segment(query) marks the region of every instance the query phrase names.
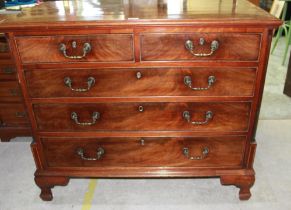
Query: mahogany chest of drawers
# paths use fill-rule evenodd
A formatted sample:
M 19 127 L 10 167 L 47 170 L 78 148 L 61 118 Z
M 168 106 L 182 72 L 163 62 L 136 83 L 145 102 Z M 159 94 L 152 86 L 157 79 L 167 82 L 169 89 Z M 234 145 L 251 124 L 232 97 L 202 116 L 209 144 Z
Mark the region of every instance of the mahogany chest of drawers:
M 250 199 L 250 189 L 256 179 L 253 167 L 256 145 L 254 136 L 261 100 L 273 28 L 277 27 L 281 22 L 248 2 L 243 0 L 171 1 L 115 1 L 108 3 L 93 4 L 89 1 L 63 1 L 44 3 L 38 6 L 24 10 L 21 14 L 2 17 L 1 30 L 7 34 L 17 66 L 21 86 L 33 128 L 34 141 L 31 146 L 37 169 L 35 173 L 35 181 L 41 190 L 40 197 L 44 200 L 52 200 L 51 188 L 57 185 L 66 185 L 71 177 L 219 177 L 223 185 L 235 185 L 240 188 L 239 195 L 240 199 Z
M 21 93 L 16 74 L 16 67 L 13 61 L 9 48 L 8 44 L 4 35 L 2 34 L 0 37 L 0 138 L 2 142 L 8 141 L 12 138 L 19 136 L 31 136 L 31 130 L 29 121 Z

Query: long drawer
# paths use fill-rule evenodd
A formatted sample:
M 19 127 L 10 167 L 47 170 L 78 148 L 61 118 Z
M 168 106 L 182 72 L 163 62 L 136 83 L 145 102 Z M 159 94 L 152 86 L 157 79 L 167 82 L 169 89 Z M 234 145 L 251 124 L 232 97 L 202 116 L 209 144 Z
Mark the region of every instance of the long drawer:
M 22 97 L 21 91 L 19 85 L 17 81 L 1 81 L 0 84 L 0 102 L 20 102 L 22 101 Z
M 97 131 L 108 130 L 123 131 L 146 131 L 153 130 L 162 131 L 166 130 L 175 131 L 203 131 L 207 132 L 214 131 L 247 131 L 249 122 L 250 103 L 227 102 L 225 103 L 105 103 L 83 104 L 35 104 L 33 107 L 35 117 L 37 121 L 38 129 L 44 131 Z
M 225 33 L 209 33 L 169 34 L 160 34 L 149 33 L 141 35 L 141 60 L 146 61 L 181 61 L 185 60 L 189 61 L 194 60 L 214 60 L 237 61 L 257 61 L 259 53 L 261 38 L 261 34 L 247 34 Z
M 213 167 L 217 168 L 224 167 L 239 167 L 242 165 L 243 155 L 246 140 L 245 137 L 231 137 L 193 138 L 103 138 L 99 139 L 77 138 L 42 138 L 43 149 L 48 167 L 137 167 L 184 167 Z
M 62 70 L 58 69 L 52 70 L 31 70 L 25 72 L 28 90 L 31 97 L 39 98 L 56 97 L 109 97 L 148 96 L 253 96 L 255 77 L 256 79 L 256 68 L 233 68 L 228 67 L 216 68 L 206 68 L 198 67 L 196 68 L 160 68 L 138 69 L 86 69 Z
M 133 50 L 133 38 L 131 34 L 98 34 L 100 35 L 77 36 L 46 36 L 24 37 L 16 37 L 16 40 L 21 60 L 24 63 L 49 63 L 72 62 L 107 62 L 130 61 L 134 61 Z
M 24 108 L 23 104 L 0 104 L 0 127 L 15 127 L 28 126 L 29 124 L 28 118 L 25 107 Z

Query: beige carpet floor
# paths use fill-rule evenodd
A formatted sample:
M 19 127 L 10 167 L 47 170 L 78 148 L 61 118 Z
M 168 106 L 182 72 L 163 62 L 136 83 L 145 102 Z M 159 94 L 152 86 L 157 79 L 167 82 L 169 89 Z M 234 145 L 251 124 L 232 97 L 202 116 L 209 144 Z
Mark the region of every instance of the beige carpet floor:
M 291 98 L 283 94 L 283 92 L 289 58 L 286 59 L 285 65 L 281 65 L 283 52 L 285 48 L 285 38 L 281 38 L 274 52 L 270 57 L 269 62 L 266 79 L 263 97 L 261 110 L 260 115 L 260 119 L 291 119 Z

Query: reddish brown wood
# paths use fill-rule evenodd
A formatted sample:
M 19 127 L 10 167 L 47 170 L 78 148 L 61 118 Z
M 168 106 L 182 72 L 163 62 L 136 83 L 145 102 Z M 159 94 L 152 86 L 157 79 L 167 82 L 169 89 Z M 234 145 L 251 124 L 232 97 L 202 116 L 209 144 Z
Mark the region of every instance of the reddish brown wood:
M 19 85 L 17 81 L 2 81 L 4 82 L 0 82 L 0 102 L 21 102 L 22 100 L 21 89 L 20 91 Z
M 5 36 L 1 35 L 0 36 L 0 52 L 1 58 L 3 55 L 7 55 L 8 54 L 9 56 L 9 46 L 5 38 Z
M 204 33 L 197 33 L 193 34 L 141 34 L 141 60 L 146 61 L 171 61 L 175 60 L 179 61 L 184 60 L 217 60 L 240 61 L 256 61 L 258 58 L 259 49 L 260 45 L 261 37 L 259 34 L 236 34 Z M 187 40 L 191 40 L 194 45 L 194 53 L 209 53 L 211 48 L 211 42 L 215 40 L 219 42 L 219 46 L 213 55 L 204 57 L 198 57 L 193 55 L 185 48 L 185 44 Z M 205 38 L 205 44 L 201 46 L 199 43 L 200 38 Z
M 241 200 L 250 198 L 250 188 L 254 181 L 254 172 L 252 168 L 256 145 L 252 142 L 262 94 L 272 30 L 282 22 L 244 0 L 207 1 L 184 1 L 179 12 L 172 13 L 169 9 L 171 5 L 151 1 L 142 5 L 132 2 L 128 4 L 116 0 L 89 7 L 92 14 L 87 13 L 85 1 L 75 1 L 71 3 L 74 13 L 60 13 L 60 8 L 69 2 L 48 2 L 32 8 L 24 9 L 21 15 L 1 16 L 0 30 L 7 32 L 16 65 L 20 84 L 32 126 L 35 142 L 31 145 L 37 168 L 36 182 L 42 190 L 41 197 L 47 200 L 52 199 L 51 188 L 56 185 L 67 184 L 69 177 L 220 177 L 223 184 L 232 184 L 239 187 Z M 74 51 L 70 47 L 73 39 L 82 44 L 86 41 L 93 41 L 93 50 L 86 58 L 77 61 L 64 59 L 58 49 L 60 42 L 64 41 L 68 48 L 68 54 L 81 52 L 79 46 Z M 210 42 L 217 38 L 221 46 L 211 57 L 194 59 L 185 49 L 184 42 L 190 37 L 195 42 L 195 51 L 208 52 Z M 85 148 L 85 155 L 94 156 L 99 143 L 107 149 L 101 165 L 80 162 L 75 155 L 75 149 L 80 145 Z M 73 93 L 62 83 L 68 72 L 72 78 L 74 87 L 85 86 L 84 80 L 91 74 L 97 77 L 95 86 L 87 94 Z M 207 92 L 194 92 L 183 84 L 184 73 L 191 74 L 194 85 L 204 86 L 209 73 L 217 75 L 217 83 Z M 186 144 L 196 156 L 205 144 L 210 147 L 208 159 L 189 163 L 181 154 L 181 148 Z M 193 120 L 203 121 L 207 110 L 214 111 L 214 118 L 205 125 L 191 125 L 182 119 L 182 112 L 188 108 Z M 70 118 L 72 110 L 78 113 L 80 122 L 88 122 L 93 111 L 99 111 L 102 117 L 92 126 L 78 126 Z M 201 35 L 207 40 L 205 46 L 196 46 Z M 139 146 L 139 138 L 144 138 L 149 145 Z M 136 79 L 136 71 L 142 71 L 142 79 Z M 143 106 L 144 110 L 138 112 L 138 106 Z
M 253 175 L 245 175 L 241 176 L 237 175 L 224 175 L 220 177 L 221 183 L 223 185 L 234 185 L 240 189 L 239 192 L 239 196 L 240 200 L 248 200 L 251 196 L 250 188 L 252 187 L 255 181 L 255 176 Z
M 12 127 L 0 127 L 0 138 L 1 142 L 8 142 L 13 138 L 24 136 L 31 136 L 31 129 L 29 125 L 30 124 L 25 125 L 21 125 L 17 124 L 16 126 Z
M 59 69 L 51 70 L 40 70 L 26 71 L 25 74 L 29 93 L 32 98 L 38 98 L 43 97 L 47 98 L 58 97 L 119 97 L 142 96 L 253 96 L 256 73 L 256 69 L 252 68 L 230 68 L 226 67 L 222 68 L 178 68 L 161 68 L 139 69 L 94 69 L 90 70 L 84 69 L 71 69 L 63 70 Z M 85 92 L 77 92 L 70 89 L 64 82 L 65 77 L 72 79 L 72 88 L 88 88 L 87 82 L 89 77 L 95 78 L 95 83 L 89 91 Z M 190 76 L 192 80 L 192 87 L 196 88 L 200 87 L 204 88 L 208 87 L 208 80 L 209 76 L 215 76 L 216 80 L 208 90 L 193 90 L 184 83 L 184 76 Z
M 45 4 L 23 10 L 21 15 L 13 15 L 1 17 L 5 23 L 0 26 L 2 31 L 27 31 L 27 27 L 38 30 L 62 29 L 66 28 L 72 30 L 72 28 L 77 29 L 84 28 L 84 23 L 86 23 L 86 28 L 93 28 L 97 26 L 107 27 L 110 25 L 120 27 L 120 26 L 139 25 L 143 26 L 148 25 L 189 25 L 202 27 L 209 26 L 214 26 L 221 25 L 229 27 L 244 27 L 248 26 L 255 27 L 272 27 L 280 25 L 281 21 L 275 18 L 261 9 L 253 6 L 250 2 L 243 0 L 228 0 L 224 1 L 216 0 L 214 3 L 213 0 L 195 1 L 190 0 L 184 1 L 182 5 L 174 1 L 170 6 L 180 8 L 179 12 L 171 12 L 164 8 L 169 8 L 167 3 L 152 1 L 142 4 L 138 1 L 132 1 L 126 5 L 118 0 L 93 5 L 83 1 L 76 1 L 69 6 L 75 12 L 73 13 L 66 9 L 68 4 L 66 0 L 58 3 L 51 1 Z M 87 12 L 89 7 L 92 13 Z M 63 9 L 61 13 L 59 8 Z
M 31 129 L 29 125 L 29 122 L 24 105 L 22 104 L 23 100 L 21 96 L 21 91 L 17 81 L 16 68 L 12 58 L 9 50 L 9 46 L 5 37 L 0 34 L 0 138 L 2 142 L 7 142 L 16 137 L 21 136 L 31 136 Z
M 250 103 L 107 103 L 98 103 L 96 104 L 40 104 L 34 105 L 34 114 L 40 131 L 102 131 L 106 130 L 119 131 L 149 131 L 153 130 L 160 131 L 166 130 L 173 131 L 198 131 L 203 130 L 204 132 L 241 131 L 248 131 L 249 113 Z M 189 111 L 191 116 L 191 121 L 205 121 L 205 114 L 208 110 L 213 112 L 213 119 L 204 125 L 194 125 L 186 121 L 183 117 L 183 111 Z M 78 125 L 71 118 L 71 112 L 77 113 L 79 122 L 92 122 L 92 116 L 93 112 L 100 112 L 100 119 L 96 120 L 96 124 L 89 126 L 82 126 Z M 138 110 L 142 106 L 143 111 Z
M 28 118 L 25 107 L 21 104 L 15 103 L 17 104 L 7 104 L 1 103 L 0 106 L 0 119 L 1 123 L 0 127 L 11 127 L 24 126 L 28 126 L 29 124 Z
M 69 180 L 69 178 L 67 177 L 61 177 L 55 176 L 57 177 L 51 176 L 48 177 L 42 176 L 35 175 L 35 182 L 41 190 L 40 196 L 43 201 L 51 201 L 53 198 L 52 191 L 51 193 L 51 188 L 58 185 L 62 186 L 66 186 L 68 184 Z
M 134 61 L 133 48 L 133 38 L 131 34 L 98 34 L 100 35 L 80 36 L 47 36 L 25 37 L 17 37 L 16 41 L 18 46 L 19 50 L 20 57 L 23 63 L 47 63 L 54 62 L 52 63 L 71 62 L 106 62 L 129 61 Z M 65 58 L 63 54 L 59 49 L 60 44 L 64 43 L 66 47 L 68 55 L 72 56 L 76 55 L 77 56 L 83 55 L 83 49 L 84 43 L 90 43 L 92 50 L 82 59 L 75 59 Z M 72 42 L 76 41 L 76 48 L 72 48 Z
M 3 81 L 14 80 L 15 82 L 16 78 L 16 70 L 15 66 L 9 65 L 3 65 L 3 67 L 0 63 L 0 82 Z
M 249 1 L 258 6 L 259 6 L 260 0 L 249 0 Z

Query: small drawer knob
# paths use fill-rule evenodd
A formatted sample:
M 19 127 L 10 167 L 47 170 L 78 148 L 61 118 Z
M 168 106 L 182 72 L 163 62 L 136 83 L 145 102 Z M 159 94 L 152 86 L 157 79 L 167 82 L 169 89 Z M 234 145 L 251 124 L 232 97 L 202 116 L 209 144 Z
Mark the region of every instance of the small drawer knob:
M 139 79 L 143 78 L 142 77 L 142 73 L 141 72 L 137 72 L 136 74 L 136 78 Z
M 138 108 L 139 112 L 143 112 L 144 111 L 144 107 L 143 106 L 139 106 Z

